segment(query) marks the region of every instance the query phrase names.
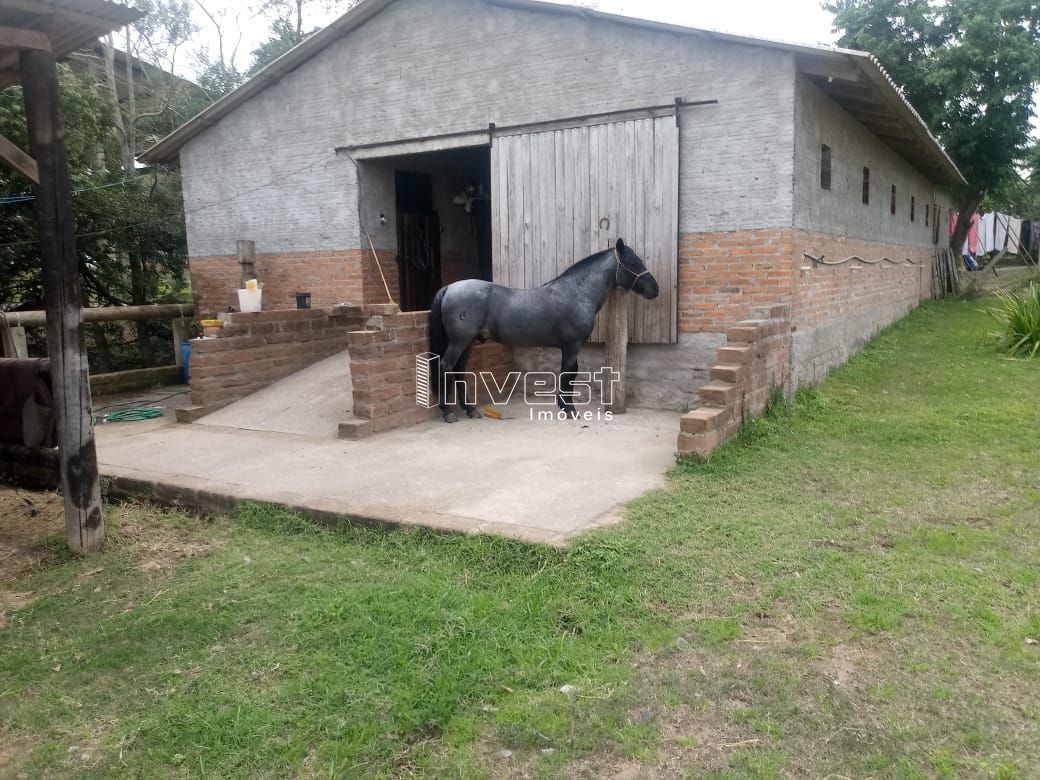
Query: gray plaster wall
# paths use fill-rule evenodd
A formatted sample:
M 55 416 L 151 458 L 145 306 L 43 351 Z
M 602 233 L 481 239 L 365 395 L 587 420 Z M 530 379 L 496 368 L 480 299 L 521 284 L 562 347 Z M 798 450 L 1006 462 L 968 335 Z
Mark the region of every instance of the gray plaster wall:
M 886 145 L 808 80 L 800 76 L 797 80 L 795 111 L 795 158 L 793 223 L 796 228 L 894 244 L 932 247 L 932 228 L 925 221 L 924 208 L 934 201 L 948 209 L 951 202 L 948 193 Z M 832 184 L 829 192 L 820 186 L 821 147 L 824 143 L 831 147 Z M 870 168 L 870 205 L 862 204 L 863 167 Z M 897 208 L 894 216 L 890 213 L 891 187 L 894 183 L 897 194 Z M 910 220 L 911 195 L 916 199 L 915 221 Z
M 831 370 L 842 365 L 862 349 L 882 330 L 905 316 L 917 305 L 917 301 L 903 300 L 890 302 L 868 310 L 842 316 L 820 325 L 798 330 L 792 333 L 790 357 L 793 387 L 818 383 L 824 379 Z
M 709 381 L 709 370 L 716 362 L 717 350 L 726 343 L 725 334 L 701 333 L 697 334 L 680 334 L 678 344 L 666 345 L 629 344 L 627 357 L 628 363 L 626 397 L 627 405 L 633 408 L 661 409 L 678 411 L 694 408 L 700 403 L 696 391 Z M 519 348 L 513 350 L 514 360 L 517 369 L 523 371 L 559 371 L 561 357 L 558 349 Z M 596 372 L 605 365 L 605 349 L 603 344 L 585 343 L 579 356 L 580 371 Z
M 377 246 L 393 246 L 389 229 L 358 218 L 358 177 L 355 163 L 334 147 L 478 130 L 492 122 L 505 126 L 670 103 L 678 96 L 690 101 L 716 99 L 717 105 L 686 108 L 681 112 L 680 229 L 683 233 L 789 226 L 792 210 L 795 69 L 790 53 L 549 13 L 506 8 L 476 0 L 399 0 L 189 142 L 180 153 L 190 256 L 233 254 L 235 239 L 253 238 L 259 252 L 296 252 L 359 248 L 363 243 L 362 227 L 371 231 Z

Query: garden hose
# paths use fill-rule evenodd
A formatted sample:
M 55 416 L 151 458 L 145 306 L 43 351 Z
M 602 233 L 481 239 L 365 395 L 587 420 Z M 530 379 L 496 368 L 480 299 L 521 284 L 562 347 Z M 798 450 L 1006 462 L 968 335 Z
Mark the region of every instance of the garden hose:
M 147 420 L 162 417 L 164 413 L 162 409 L 153 405 L 188 392 L 186 389 L 154 399 L 142 398 L 107 405 L 96 408 L 92 416 L 92 424 L 114 422 L 130 422 Z M 103 414 L 98 414 L 104 410 L 125 406 L 131 406 L 129 408 Z

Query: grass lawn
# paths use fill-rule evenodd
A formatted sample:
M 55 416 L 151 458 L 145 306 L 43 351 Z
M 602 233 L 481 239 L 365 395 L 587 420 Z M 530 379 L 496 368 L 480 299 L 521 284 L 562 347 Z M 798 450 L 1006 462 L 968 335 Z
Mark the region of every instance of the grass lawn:
M 677 467 L 667 487 L 631 503 L 626 524 L 587 536 L 568 552 L 501 540 L 357 529 L 323 531 L 298 518 L 260 505 L 212 522 L 131 504 L 110 509 L 111 543 L 102 555 L 76 560 L 51 540 L 37 572 L 0 587 L 9 605 L 0 634 L 0 776 L 264 776 L 1033 777 L 1040 765 L 1040 361 L 1004 360 L 980 337 L 990 323 L 974 303 L 928 304 L 890 330 L 824 384 L 757 422 L 708 464 Z

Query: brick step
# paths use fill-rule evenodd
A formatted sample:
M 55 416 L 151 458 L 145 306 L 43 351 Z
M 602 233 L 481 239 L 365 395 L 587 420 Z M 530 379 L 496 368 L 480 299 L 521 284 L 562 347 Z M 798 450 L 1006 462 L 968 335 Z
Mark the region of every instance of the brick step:
M 725 407 L 700 407 L 684 414 L 680 418 L 680 430 L 685 433 L 692 434 L 698 434 L 723 429 L 732 417 L 731 411 Z
M 717 359 L 719 363 L 729 365 L 738 364 L 743 365 L 748 363 L 752 360 L 754 353 L 751 347 L 747 346 L 732 345 L 728 345 L 719 349 L 717 353 Z
M 736 400 L 738 396 L 739 389 L 734 383 L 718 380 L 713 380 L 699 389 L 698 394 L 704 403 L 722 406 L 727 406 Z
M 745 378 L 746 372 L 745 365 L 721 363 L 711 367 L 709 374 L 710 380 L 718 380 L 735 384 L 741 382 Z

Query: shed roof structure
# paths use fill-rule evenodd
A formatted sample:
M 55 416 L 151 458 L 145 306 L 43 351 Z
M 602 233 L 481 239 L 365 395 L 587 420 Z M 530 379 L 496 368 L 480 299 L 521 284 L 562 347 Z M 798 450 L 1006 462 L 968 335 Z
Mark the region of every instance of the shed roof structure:
M 57 60 L 105 35 L 142 17 L 143 13 L 136 9 L 104 0 L 0 0 L 0 89 L 19 83 L 18 49 L 25 47 L 26 42 L 35 41 L 35 48 L 48 48 Z
M 919 115 L 875 57 L 865 52 L 828 46 L 797 44 L 646 20 L 606 13 L 582 7 L 556 4 L 539 0 L 483 0 L 489 4 L 524 10 L 579 17 L 698 38 L 787 51 L 795 56 L 798 68 L 824 92 L 899 154 L 939 183 L 956 186 L 966 183 L 963 176 Z M 239 87 L 207 108 L 140 156 L 146 162 L 171 163 L 176 161 L 179 151 L 187 142 L 349 32 L 359 27 L 396 0 L 363 0 L 348 12 L 268 65 Z

